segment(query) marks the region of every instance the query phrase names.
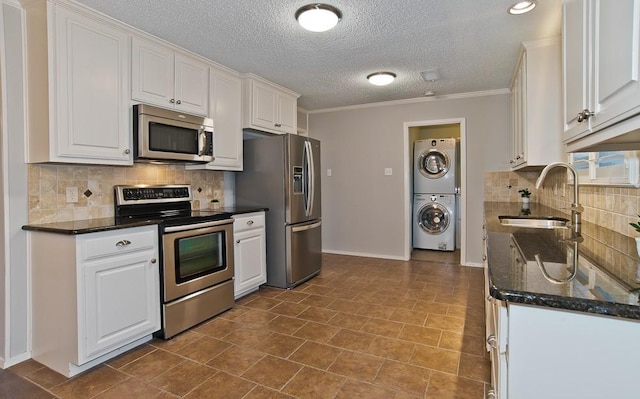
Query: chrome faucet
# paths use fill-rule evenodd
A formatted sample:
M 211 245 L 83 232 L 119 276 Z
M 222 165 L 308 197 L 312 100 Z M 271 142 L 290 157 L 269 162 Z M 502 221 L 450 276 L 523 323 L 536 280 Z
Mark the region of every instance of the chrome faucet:
M 560 166 L 564 167 L 573 174 L 574 189 L 573 202 L 570 207 L 572 223 L 575 228 L 579 228 L 581 221 L 581 214 L 585 209 L 579 204 L 579 185 L 578 174 L 575 168 L 570 164 L 563 162 L 555 162 L 545 166 L 535 184 L 536 189 L 540 189 L 545 178 L 550 169 Z

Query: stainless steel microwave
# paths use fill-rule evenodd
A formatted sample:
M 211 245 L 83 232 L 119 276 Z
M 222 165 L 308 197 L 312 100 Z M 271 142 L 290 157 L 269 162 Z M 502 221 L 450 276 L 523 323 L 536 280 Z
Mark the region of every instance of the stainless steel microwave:
M 143 104 L 133 105 L 134 160 L 140 162 L 162 161 L 169 162 L 205 163 L 213 161 L 213 119 L 165 109 Z

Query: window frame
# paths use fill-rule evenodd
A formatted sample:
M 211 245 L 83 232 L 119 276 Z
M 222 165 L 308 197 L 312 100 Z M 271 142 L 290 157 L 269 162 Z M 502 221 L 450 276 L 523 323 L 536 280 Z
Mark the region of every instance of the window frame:
M 598 152 L 586 152 L 568 153 L 568 162 L 574 166 L 580 164 L 587 163 L 588 167 L 576 168 L 578 173 L 579 179 L 581 185 L 622 186 L 629 186 L 640 187 L 640 151 L 602 151 Z M 622 157 L 622 162 L 607 166 L 598 166 L 603 159 L 615 159 Z M 574 159 L 575 154 L 588 154 L 587 159 Z M 573 184 L 573 177 L 568 173 L 569 184 Z

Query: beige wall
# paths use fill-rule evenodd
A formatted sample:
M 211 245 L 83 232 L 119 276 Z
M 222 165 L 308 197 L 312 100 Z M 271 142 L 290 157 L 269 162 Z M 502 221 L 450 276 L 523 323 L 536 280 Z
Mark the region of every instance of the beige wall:
M 466 259 L 468 264 L 481 264 L 481 233 L 484 191 L 484 171 L 507 170 L 509 155 L 509 94 L 470 98 L 428 101 L 412 103 L 380 105 L 310 114 L 309 135 L 321 140 L 322 164 L 323 250 L 402 259 L 405 251 L 405 240 L 410 237 L 411 220 L 406 220 L 405 207 L 411 205 L 411 186 L 405 187 L 405 175 L 410 177 L 411 159 L 404 159 L 405 134 L 404 123 L 446 119 L 465 118 L 467 155 L 466 166 L 467 190 L 464 196 L 467 206 L 466 228 Z M 393 176 L 384 176 L 384 168 L 393 168 Z M 327 176 L 327 168 L 332 169 L 332 177 Z
M 136 164 L 132 167 L 72 165 L 31 165 L 29 167 L 29 223 L 33 224 L 107 217 L 114 216 L 114 185 L 123 184 L 192 184 L 194 200 L 192 204 L 194 209 L 207 209 L 210 200 L 216 198 L 223 202 L 223 172 L 185 169 L 183 165 L 166 165 Z M 79 203 L 66 203 L 66 187 L 78 187 Z M 84 193 L 88 190 L 92 193 L 88 197 Z

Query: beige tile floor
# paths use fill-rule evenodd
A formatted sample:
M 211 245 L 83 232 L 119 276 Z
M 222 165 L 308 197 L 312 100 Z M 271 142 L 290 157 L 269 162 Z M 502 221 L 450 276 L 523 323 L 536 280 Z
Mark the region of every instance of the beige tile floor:
M 168 341 L 155 340 L 74 378 L 68 379 L 31 360 L 0 372 L 0 398 L 182 398 L 259 399 L 306 398 L 473 399 L 482 399 L 489 380 L 490 366 L 484 347 L 484 318 L 482 269 L 459 266 L 459 252 L 447 253 L 415 251 L 413 260 L 408 262 L 324 254 L 322 274 L 290 291 L 265 288 L 240 300 L 233 309 Z

